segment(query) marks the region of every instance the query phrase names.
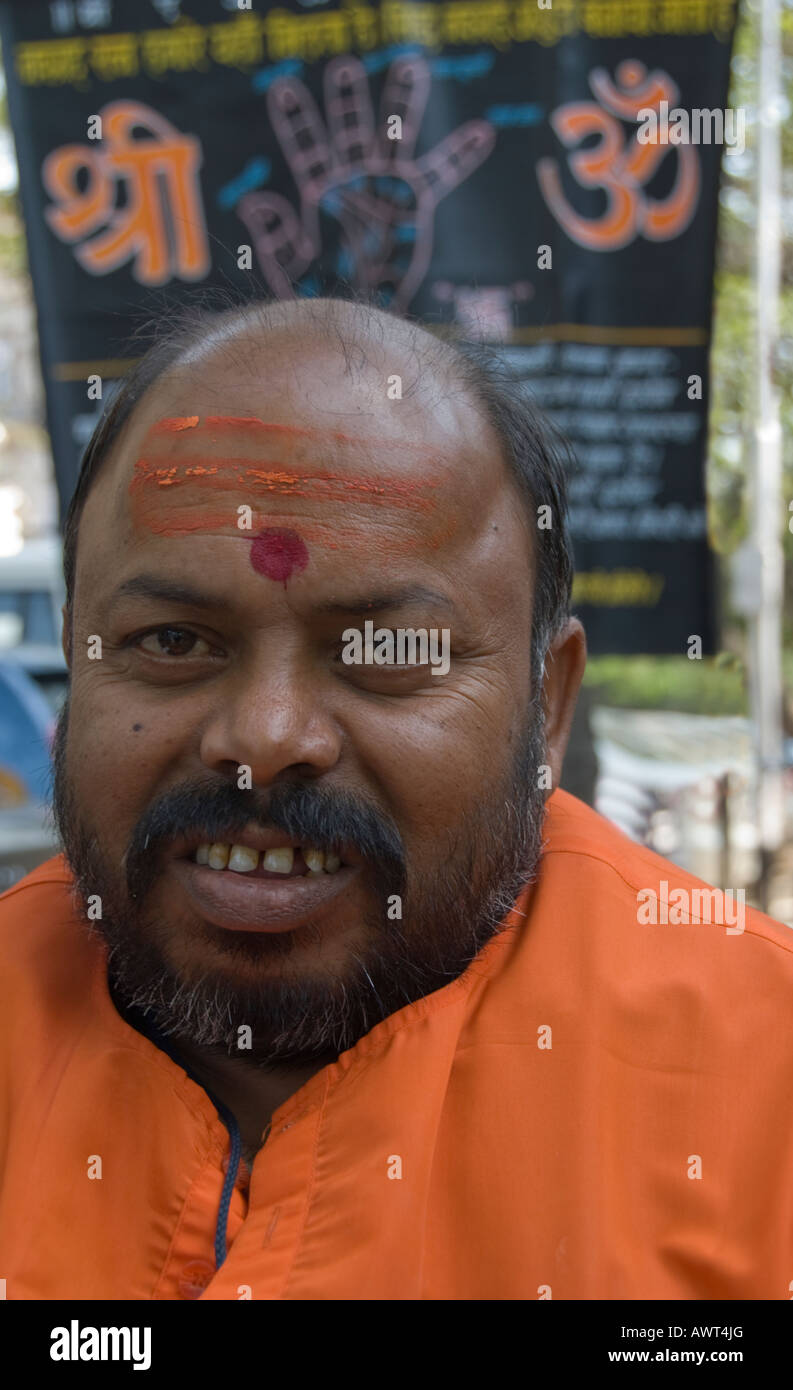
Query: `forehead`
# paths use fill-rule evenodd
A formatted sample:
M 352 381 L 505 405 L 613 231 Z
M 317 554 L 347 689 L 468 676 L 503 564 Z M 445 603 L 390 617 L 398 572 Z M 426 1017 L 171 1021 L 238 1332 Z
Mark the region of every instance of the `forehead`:
M 182 365 L 154 386 L 133 413 L 88 498 L 81 527 L 80 552 L 97 538 L 119 555 L 157 542 L 223 538 L 239 543 L 276 527 L 307 544 L 311 554 L 415 559 L 447 553 L 471 541 L 504 506 L 508 482 L 496 434 L 457 382 L 423 369 L 404 348 L 376 345 L 366 362 L 353 363 L 331 342 L 281 333 L 268 343 L 235 343 L 202 362 Z

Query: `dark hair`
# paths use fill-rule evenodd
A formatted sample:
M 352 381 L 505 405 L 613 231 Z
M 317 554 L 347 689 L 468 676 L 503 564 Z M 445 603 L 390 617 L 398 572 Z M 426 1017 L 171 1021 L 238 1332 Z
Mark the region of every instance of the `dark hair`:
M 262 333 L 293 321 L 296 313 L 326 333 L 331 325 L 351 371 L 354 351 L 365 363 L 367 342 L 378 336 L 384 344 L 395 331 L 409 342 L 421 367 L 435 369 L 443 381 L 456 381 L 471 404 L 479 406 L 500 439 L 507 464 L 530 514 L 532 533 L 537 535 L 532 653 L 533 677 L 538 682 L 548 647 L 569 617 L 573 569 L 572 551 L 567 522 L 566 473 L 574 466 L 568 444 L 533 403 L 523 383 L 514 375 L 498 351 L 464 338 L 446 324 L 436 337 L 425 323 L 389 312 L 358 292 L 330 299 L 269 300 L 264 297 L 239 302 L 226 291 L 202 291 L 140 326 L 128 345 L 147 339 L 149 345 L 113 394 L 83 454 L 77 483 L 65 517 L 63 559 L 67 610 L 72 610 L 79 524 L 86 498 L 111 450 L 141 399 L 164 375 L 226 340 L 230 349 L 241 328 L 251 319 Z M 537 525 L 540 507 L 550 508 L 550 525 Z

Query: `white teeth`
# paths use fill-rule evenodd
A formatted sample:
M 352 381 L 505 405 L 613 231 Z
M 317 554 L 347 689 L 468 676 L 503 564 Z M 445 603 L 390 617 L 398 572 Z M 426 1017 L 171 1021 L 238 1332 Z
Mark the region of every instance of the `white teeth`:
M 217 869 L 225 869 L 228 862 L 229 852 L 229 845 L 221 843 L 213 843 L 210 848 L 208 863 L 210 868 Z
M 325 853 L 313 848 L 303 848 L 302 851 L 303 858 L 309 871 L 316 872 L 322 872 L 325 865 Z
M 208 843 L 198 846 L 196 853 L 196 861 L 198 864 L 207 865 L 209 862 L 210 846 Z
M 292 870 L 294 861 L 294 851 L 291 847 L 268 850 L 262 857 L 262 868 L 268 871 L 283 874 L 290 874 Z
M 229 870 L 244 873 L 255 872 L 259 862 L 259 852 L 244 846 L 234 844 L 231 848 L 227 866 Z
M 341 865 L 341 861 L 338 856 L 331 854 L 327 854 L 325 857 L 325 871 L 331 874 L 337 872 Z

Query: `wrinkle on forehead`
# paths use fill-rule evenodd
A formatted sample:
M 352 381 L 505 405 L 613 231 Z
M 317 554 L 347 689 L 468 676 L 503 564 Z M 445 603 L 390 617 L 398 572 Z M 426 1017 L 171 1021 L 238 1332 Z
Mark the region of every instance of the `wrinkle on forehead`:
M 360 544 L 361 531 L 384 525 L 397 552 L 437 547 L 451 538 L 459 527 L 462 508 L 447 505 L 449 492 L 460 498 L 456 484 L 461 460 L 450 449 L 382 435 L 372 438 L 345 430 L 288 424 L 255 416 L 166 416 L 154 421 L 144 436 L 128 487 L 133 526 L 163 537 L 201 533 L 244 535 L 277 522 L 299 530 L 304 539 L 319 539 L 331 549 Z
M 485 525 L 508 478 L 496 433 L 459 389 L 451 389 L 440 410 L 430 410 L 418 401 L 388 401 L 383 376 L 351 386 L 327 345 L 293 344 L 294 363 L 285 354 L 263 371 L 256 391 L 219 357 L 188 377 L 164 377 L 139 406 L 119 459 L 118 518 L 137 537 L 225 536 L 250 541 L 258 531 L 275 526 L 293 530 L 311 545 L 334 551 L 341 549 L 408 556 L 472 542 Z M 250 509 L 244 527 L 239 526 L 242 506 Z

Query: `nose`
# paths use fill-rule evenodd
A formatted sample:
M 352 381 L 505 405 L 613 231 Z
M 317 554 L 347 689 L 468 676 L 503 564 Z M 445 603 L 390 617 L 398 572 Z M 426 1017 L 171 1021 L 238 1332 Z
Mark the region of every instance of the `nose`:
M 240 768 L 250 767 L 252 785 L 270 785 L 287 771 L 317 777 L 337 765 L 342 747 L 342 733 L 329 707 L 328 693 L 319 672 L 295 652 L 275 651 L 268 642 L 268 650 L 232 672 L 218 686 L 218 700 L 202 731 L 200 755 L 204 765 L 215 771 L 238 773 Z

